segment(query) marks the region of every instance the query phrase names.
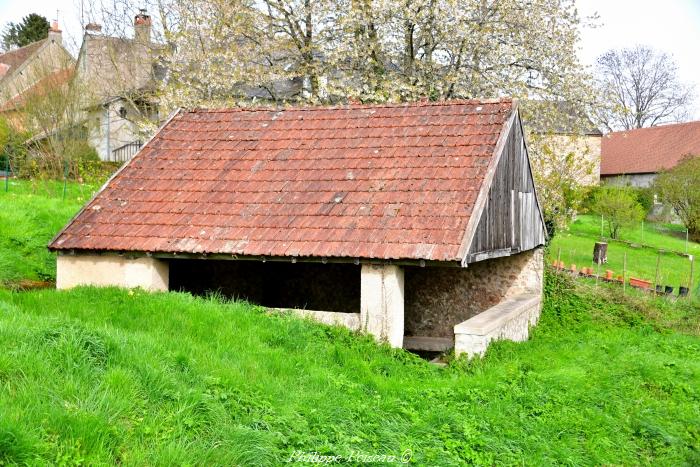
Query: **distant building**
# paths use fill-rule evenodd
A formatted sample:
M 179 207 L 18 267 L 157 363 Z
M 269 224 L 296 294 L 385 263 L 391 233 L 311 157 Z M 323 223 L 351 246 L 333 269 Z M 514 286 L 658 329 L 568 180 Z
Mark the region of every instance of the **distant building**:
M 76 77 L 80 86 L 86 90 L 84 108 L 87 113 L 88 141 L 96 150 L 100 159 L 107 161 L 127 161 L 140 147 L 147 136 L 141 127 L 144 122 L 158 123 L 159 115 L 155 91 L 157 83 L 163 74 L 157 65 L 159 47 L 151 41 L 151 18 L 143 9 L 134 18 L 134 37 L 130 39 L 103 35 L 101 26 L 93 23 L 87 24 L 76 66 Z
M 19 125 L 19 120 L 15 118 L 21 109 L 28 96 L 38 92 L 45 92 L 47 87 L 63 85 L 70 80 L 75 61 L 68 51 L 62 46 L 62 32 L 54 20 L 49 30 L 47 38 L 30 44 L 26 46 L 0 54 L 0 114 Z
M 700 155 L 700 121 L 615 132 L 604 135 L 602 145 L 601 180 L 607 183 L 623 183 L 638 187 L 649 187 L 661 170 L 673 168 L 685 155 Z
M 541 151 L 554 153 L 557 160 L 562 160 L 571 155 L 577 160 L 572 166 L 578 171 L 574 175 L 582 185 L 590 186 L 598 184 L 600 179 L 601 147 L 602 132 L 578 107 L 566 102 L 549 103 L 552 121 L 546 122 L 540 121 L 526 122 L 533 130 L 532 142 L 538 146 Z M 551 164 L 546 164 L 546 169 Z

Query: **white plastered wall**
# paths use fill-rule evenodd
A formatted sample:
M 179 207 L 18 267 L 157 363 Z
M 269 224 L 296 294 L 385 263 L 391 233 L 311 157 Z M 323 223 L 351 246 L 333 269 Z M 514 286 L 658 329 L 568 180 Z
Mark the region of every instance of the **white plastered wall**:
M 125 256 L 107 255 L 59 255 L 57 259 L 57 289 L 67 289 L 81 285 L 106 286 L 114 286 L 126 288 L 141 288 L 152 291 L 167 291 L 169 282 L 169 266 L 167 262 L 150 257 L 129 258 Z

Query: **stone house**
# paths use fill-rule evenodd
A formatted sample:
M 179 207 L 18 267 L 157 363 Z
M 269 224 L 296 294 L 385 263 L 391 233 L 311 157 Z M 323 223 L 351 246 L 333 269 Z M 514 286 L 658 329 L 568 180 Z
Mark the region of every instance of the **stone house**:
M 57 287 L 61 289 L 84 284 L 202 292 L 213 291 L 367 332 L 395 347 L 423 350 L 444 350 L 454 346 L 457 353 L 482 354 L 493 338 L 526 339 L 541 310 L 545 230 L 531 171 L 517 102 L 505 99 L 314 107 L 177 111 L 131 161 L 127 163 L 52 241 L 48 248 L 58 252 Z
M 531 143 L 536 144 L 540 151 L 555 154 L 554 160 L 563 160 L 570 156 L 575 158 L 575 163 L 570 167 L 577 172 L 573 174 L 583 186 L 591 186 L 599 184 L 600 180 L 602 132 L 579 107 L 566 102 L 559 102 L 555 103 L 539 103 L 544 105 L 550 115 L 550 121 L 540 122 L 529 126 L 533 131 Z M 553 170 L 552 159 L 545 157 L 542 170 Z
M 47 38 L 30 44 L 26 46 L 0 54 L 0 113 L 18 126 L 23 125 L 18 115 L 27 96 L 36 92 L 40 92 L 47 86 L 62 86 L 70 80 L 75 60 L 63 46 L 62 39 L 62 32 L 54 20 L 49 30 Z
M 85 91 L 83 107 L 85 109 L 89 143 L 95 148 L 100 158 L 105 161 L 124 161 L 133 156 L 147 137 L 143 127 L 144 122 L 159 123 L 158 107 L 154 92 L 158 81 L 163 73 L 156 63 L 160 48 L 151 41 L 151 18 L 143 9 L 134 18 L 134 38 L 113 37 L 103 34 L 101 26 L 93 23 L 86 26 L 75 70 L 77 84 Z

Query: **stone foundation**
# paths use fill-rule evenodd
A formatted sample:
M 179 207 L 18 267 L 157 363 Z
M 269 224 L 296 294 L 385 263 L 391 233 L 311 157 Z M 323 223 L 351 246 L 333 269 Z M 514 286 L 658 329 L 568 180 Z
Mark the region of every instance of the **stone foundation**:
M 57 278 L 56 285 L 57 289 L 67 289 L 81 285 L 104 286 L 113 286 L 127 288 L 141 288 L 152 291 L 167 291 L 169 283 L 169 270 L 167 262 L 150 257 L 130 258 L 126 256 L 108 255 L 59 255 L 57 259 Z

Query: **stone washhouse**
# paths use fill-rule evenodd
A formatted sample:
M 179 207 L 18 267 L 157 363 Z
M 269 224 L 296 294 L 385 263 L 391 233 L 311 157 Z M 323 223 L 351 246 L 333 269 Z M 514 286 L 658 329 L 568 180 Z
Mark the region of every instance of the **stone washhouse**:
M 525 340 L 539 317 L 542 297 L 544 228 L 516 100 L 501 99 L 319 107 L 198 110 L 176 112 L 130 162 L 123 166 L 48 246 L 58 252 L 57 287 L 63 289 L 81 285 L 140 287 L 150 290 L 181 290 L 199 294 L 213 291 L 372 334 L 392 346 L 437 352 L 454 347 L 457 354 L 481 355 L 493 339 Z

